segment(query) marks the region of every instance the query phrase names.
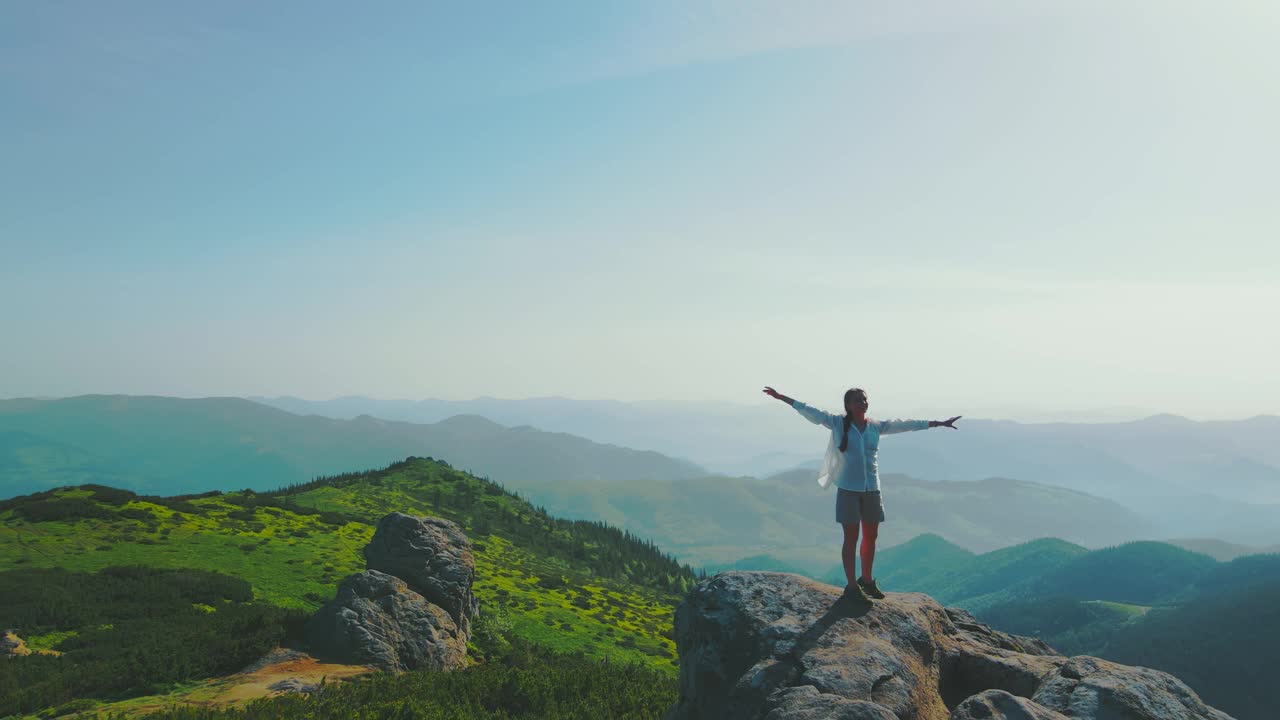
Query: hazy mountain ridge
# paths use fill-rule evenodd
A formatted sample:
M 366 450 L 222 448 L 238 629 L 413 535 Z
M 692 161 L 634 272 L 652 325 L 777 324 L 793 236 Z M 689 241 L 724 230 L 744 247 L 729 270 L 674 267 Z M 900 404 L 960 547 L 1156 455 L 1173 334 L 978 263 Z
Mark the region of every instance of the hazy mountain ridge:
M 966 415 L 961 432 L 910 433 L 892 438 L 881 458 L 882 470 L 939 480 L 969 480 L 998 476 L 1081 489 L 1096 495 L 1129 502 L 1145 495 L 1190 495 L 1206 493 L 1249 503 L 1280 503 L 1280 415 L 1260 415 L 1240 420 L 1197 421 L 1164 412 L 1128 421 L 1031 423 L 979 418 L 959 407 L 954 412 Z M 721 403 L 631 403 L 558 398 L 407 401 L 349 397 L 328 401 L 308 401 L 295 398 L 253 398 L 286 409 L 344 418 L 362 413 L 408 420 L 437 420 L 456 413 L 474 412 L 507 424 L 529 424 L 543 429 L 569 432 L 601 442 L 617 442 L 687 458 L 723 474 L 761 476 L 784 470 L 822 454 L 822 434 L 786 406 Z M 872 416 L 897 417 L 893 409 L 872 407 Z M 839 404 L 834 398 L 830 403 L 807 399 L 821 407 Z
M 352 467 L 376 467 L 409 454 L 458 457 L 458 464 L 523 492 L 562 516 L 606 521 L 652 538 L 693 564 L 726 565 L 751 555 L 772 554 L 780 561 L 819 575 L 839 538 L 828 492 L 817 489 L 811 470 L 795 470 L 760 479 L 711 475 L 697 466 L 653 452 L 597 443 L 563 432 L 549 432 L 529 426 L 508 427 L 476 414 L 455 415 L 428 426 L 361 415 L 349 420 L 297 415 L 238 398 L 181 399 L 121 396 L 84 396 L 65 400 L 0 400 L 0 494 L 12 494 L 57 485 L 97 482 L 161 493 L 274 486 Z M 1132 540 L 1201 535 L 1263 548 L 1280 540 L 1280 507 L 1252 505 L 1218 497 L 1145 497 L 1131 510 L 1079 487 L 1066 487 L 995 477 L 963 482 L 930 482 L 886 471 L 885 502 L 891 517 L 881 530 L 884 548 L 933 531 L 974 551 L 987 551 L 1051 533 L 1091 547 Z M 882 458 L 926 465 L 972 437 L 977 444 L 994 442 L 978 428 L 910 433 L 887 439 Z M 1183 427 L 1191 420 L 1154 417 L 1150 423 Z M 1017 456 L 1018 448 L 994 447 L 990 451 Z M 800 426 L 812 438 L 813 425 L 801 421 Z M 901 444 L 919 440 L 917 449 Z M 557 401 L 570 409 L 575 401 Z
M 606 486 L 593 483 L 554 483 L 528 491 L 531 499 L 569 517 L 601 519 L 651 539 L 689 563 L 727 568 L 746 556 L 768 554 L 784 566 L 805 568 L 810 574 L 821 574 L 837 557 L 843 533 L 834 521 L 834 490 L 818 488 L 813 471 L 796 470 L 763 479 L 721 476 L 669 482 L 630 483 Z M 1147 525 L 1140 516 L 1113 502 L 1076 491 L 1000 478 L 969 482 L 937 483 L 888 473 L 882 477 L 888 521 L 881 525 L 880 541 L 885 548 L 926 532 L 936 532 L 969 549 L 985 551 L 1020 543 L 1045 534 L 1059 534 L 1095 547 L 1145 536 Z M 1076 520 L 1084 515 L 1092 519 L 1086 527 Z
M 703 468 L 653 452 L 601 444 L 570 435 L 527 428 L 507 428 L 480 416 L 457 416 L 430 426 L 388 421 L 365 416 L 349 420 L 297 415 L 239 398 L 180 399 L 148 396 L 84 396 L 50 401 L 0 401 L 0 451 L 0 494 L 12 495 L 75 482 L 100 482 L 148 492 L 175 493 L 216 489 L 268 488 L 360 467 L 378 467 L 408 455 L 454 456 L 459 466 L 516 486 L 569 479 L 578 480 L 672 479 L 705 475 Z

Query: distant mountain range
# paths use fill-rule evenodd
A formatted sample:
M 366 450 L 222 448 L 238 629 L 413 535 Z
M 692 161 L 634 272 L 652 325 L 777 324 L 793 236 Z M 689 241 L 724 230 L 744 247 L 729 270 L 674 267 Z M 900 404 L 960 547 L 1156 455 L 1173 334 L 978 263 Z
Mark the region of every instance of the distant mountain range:
M 382 400 L 355 396 L 317 402 L 294 397 L 254 397 L 248 399 L 298 414 L 347 419 L 365 414 L 386 419 L 429 424 L 459 414 L 478 414 L 510 427 L 525 425 L 582 436 L 598 442 L 653 449 L 669 456 L 689 459 L 716 473 L 760 476 L 786 469 L 812 458 L 813 454 L 811 425 L 801 420 L 802 426 L 779 420 L 795 413 L 785 408 L 709 402 L 624 402 L 612 400 L 581 400 L 557 397 L 510 399 L 483 397 L 465 401 L 433 400 Z
M 528 426 L 506 427 L 478 415 L 457 415 L 429 424 L 381 420 L 365 415 L 346 420 L 296 414 L 239 398 L 184 399 L 130 396 L 83 396 L 64 400 L 0 400 L 0 497 L 92 481 L 151 493 L 176 493 L 247 488 L 268 489 L 351 468 L 376 467 L 408 455 L 437 457 L 502 483 L 563 516 L 604 521 L 628 529 L 696 565 L 725 566 L 752 555 L 765 555 L 813 574 L 824 572 L 841 537 L 832 516 L 832 495 L 816 487 L 813 470 L 792 470 L 763 478 L 716 475 L 690 461 Z M 937 482 L 885 471 L 885 501 L 890 517 L 880 533 L 885 548 L 922 533 L 935 532 L 970 550 L 983 552 L 1051 534 L 1091 548 L 1136 539 L 1203 537 L 1220 539 L 1225 544 L 1204 550 L 1224 557 L 1280 543 L 1280 514 L 1275 508 L 1216 497 L 1146 497 L 1126 507 L 1101 493 L 998 476 L 966 481 Z M 958 439 L 971 438 L 993 453 L 1022 457 L 1028 453 L 1014 441 L 1001 449 L 987 430 L 1000 424 L 975 422 L 959 432 L 936 430 L 885 438 L 881 465 L 893 457 L 921 464 L 932 450 L 950 451 Z M 814 427 L 797 416 L 789 418 L 811 435 Z M 1015 435 L 1030 426 L 1012 426 Z
M 1157 509 L 1148 515 L 1170 519 L 1163 531 L 1178 535 L 1212 535 L 1209 523 L 1197 525 L 1196 512 L 1178 514 L 1179 506 L 1196 507 L 1196 497 L 1228 500 L 1223 513 L 1251 513 L 1240 504 L 1267 505 L 1264 512 L 1280 519 L 1280 416 L 1262 415 L 1243 420 L 1198 422 L 1167 413 L 1130 421 L 1094 423 L 1064 422 L 1032 423 L 980 419 L 960 407 L 954 413 L 965 415 L 959 431 L 931 431 L 898 435 L 885 441 L 880 460 L 882 470 L 937 480 L 972 480 L 1000 476 L 1075 489 L 1131 505 L 1154 504 Z M 358 396 L 318 402 L 284 397 L 253 399 L 294 412 L 349 418 L 363 413 L 389 419 L 433 422 L 458 413 L 475 413 L 504 424 L 528 424 L 547 430 L 573 433 L 597 441 L 646 448 L 695 462 L 717 473 L 761 477 L 817 459 L 825 446 L 822 432 L 782 404 L 686 403 L 633 403 L 546 398 L 515 400 L 480 398 L 466 401 L 422 400 L 375 400 Z M 821 407 L 835 407 L 839 399 L 802 398 Z M 872 407 L 872 416 L 895 417 L 894 409 Z M 1257 542 L 1252 535 L 1241 542 Z
M 456 466 L 522 489 L 553 482 L 584 481 L 666 480 L 707 475 L 702 467 L 653 452 L 596 443 L 580 437 L 526 427 L 508 428 L 476 415 L 457 416 L 429 425 L 385 421 L 366 416 L 345 420 L 297 415 L 239 398 L 182 399 L 144 396 L 84 396 L 54 400 L 0 400 L 0 498 L 62 485 L 96 482 L 149 493 L 176 493 L 249 488 L 269 489 L 351 469 L 379 467 L 410 455 L 443 457 Z
M 530 498 L 567 517 L 602 520 L 651 539 L 686 562 L 709 567 L 732 567 L 735 560 L 764 553 L 778 561 L 774 567 L 752 569 L 802 568 L 818 573 L 837 557 L 843 532 L 834 521 L 834 491 L 818 488 L 813 471 L 794 470 L 762 480 L 746 477 L 711 477 L 680 481 L 602 485 L 598 483 L 553 483 L 530 490 Z M 1094 547 L 1150 536 L 1150 524 L 1138 515 L 1114 502 L 1076 491 L 1001 478 L 967 482 L 929 482 L 894 473 L 882 476 L 888 520 L 881 526 L 880 541 L 885 548 L 926 532 L 936 532 L 971 550 L 987 551 L 1052 533 Z

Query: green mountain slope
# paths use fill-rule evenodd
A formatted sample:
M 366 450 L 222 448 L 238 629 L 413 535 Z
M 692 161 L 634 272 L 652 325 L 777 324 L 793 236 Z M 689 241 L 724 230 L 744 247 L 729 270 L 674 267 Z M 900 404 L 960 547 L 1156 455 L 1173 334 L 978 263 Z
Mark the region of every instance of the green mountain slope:
M 296 415 L 238 398 L 184 399 L 142 396 L 84 396 L 55 400 L 3 400 L 0 409 L 0 496 L 9 496 L 67 484 L 93 482 L 146 492 L 170 494 L 215 489 L 267 488 L 358 468 L 380 467 L 408 455 L 448 457 L 457 465 L 520 489 L 560 480 L 676 479 L 705 475 L 699 466 L 651 452 L 594 443 L 572 435 L 543 432 L 529 427 L 507 428 L 477 416 L 458 416 L 430 425 L 380 421 L 366 416 L 347 421 Z
M 1185 594 L 1219 563 L 1212 558 L 1161 542 L 1134 542 L 1115 547 L 1101 549 L 1081 556 L 1042 575 L 1035 584 L 1034 594 L 1043 597 L 1066 597 L 1084 600 L 1106 600 L 1143 605 L 1149 605 L 1172 601 Z
M 1269 688 L 1256 679 L 1280 660 L 1280 555 L 1246 557 L 1214 568 L 1190 588 L 1175 594 L 1185 598 L 1178 603 L 1155 607 L 1100 601 L 1083 601 L 1065 597 L 1033 597 L 985 607 L 978 613 L 982 620 L 1001 630 L 1041 638 L 1063 653 L 1092 655 L 1123 663 L 1151 667 L 1173 673 L 1197 691 L 1206 701 L 1244 720 L 1268 720 L 1274 716 L 1274 699 Z
M 44 566 L 89 572 L 117 564 L 216 570 L 248 581 L 255 597 L 279 606 L 312 610 L 331 596 L 339 579 L 364 568 L 360 551 L 372 534 L 375 521 L 392 510 L 440 516 L 459 521 L 476 544 L 477 579 L 475 589 L 483 607 L 504 609 L 520 637 L 556 649 L 674 669 L 674 646 L 670 636 L 671 613 L 678 598 L 696 579 L 655 547 L 624 532 L 595 523 L 557 520 L 496 485 L 433 460 L 412 458 L 379 471 L 338 476 L 271 494 L 234 493 L 178 498 L 134 497 L 118 490 L 93 486 L 62 489 L 0 502 L 0 571 Z
M 393 510 L 446 517 L 460 523 L 474 542 L 477 573 L 474 591 L 482 604 L 472 651 L 484 667 L 486 657 L 505 666 L 460 676 L 447 687 L 467 698 L 491 696 L 497 682 L 499 697 L 520 667 L 544 666 L 548 677 L 569 673 L 618 692 L 591 691 L 573 703 L 633 717 L 659 711 L 673 700 L 676 665 L 671 623 L 675 603 L 697 578 L 650 543 L 600 523 L 556 519 L 493 483 L 432 459 L 410 458 L 382 470 L 334 476 L 267 493 L 240 492 L 168 497 L 144 496 L 98 484 L 63 488 L 0 501 L 0 583 L 52 592 L 29 574 L 47 569 L 75 573 L 65 583 L 94 584 L 102 574 L 173 568 L 180 573 L 215 571 L 245 585 L 237 602 L 250 604 L 218 620 L 229 622 L 258 613 L 253 642 L 276 640 L 299 615 L 261 615 L 289 607 L 306 613 L 332 597 L 338 580 L 363 568 L 362 551 L 378 518 Z M 123 701 L 101 707 L 132 714 L 139 708 L 184 701 L 211 669 L 244 662 L 242 655 L 259 647 L 246 641 L 236 644 L 237 651 L 219 650 L 206 633 L 181 648 L 193 654 L 210 647 L 210 662 L 187 662 L 172 648 L 139 665 L 128 658 L 142 658 L 110 630 L 138 623 L 129 607 L 112 602 L 101 628 L 80 612 L 22 621 L 34 647 L 68 652 L 64 658 L 33 657 L 0 666 L 0 687 L 25 688 L 25 703 L 72 701 L 58 711 L 94 706 L 99 700 L 159 692 L 163 697 Z M 159 616 L 130 632 L 161 648 L 169 626 L 180 637 L 190 612 Z M 538 704 L 554 717 L 559 697 L 540 696 L 532 685 L 510 702 Z M 38 663 L 65 663 L 57 671 L 38 675 L 57 680 L 35 684 L 18 670 L 32 671 Z M 439 681 L 423 677 L 386 686 L 391 693 L 431 686 Z M 202 596 L 187 611 L 224 613 L 223 605 Z M 115 669 L 79 673 L 91 660 Z M 8 596 L 0 600 L 0 612 L 19 617 L 5 605 Z M 55 608 L 67 604 L 51 596 L 44 599 Z M 153 664 L 173 657 L 173 667 Z
M 761 554 L 740 559 L 725 565 L 705 566 L 702 570 L 709 575 L 722 572 L 739 570 L 760 571 L 781 572 L 805 575 L 803 570 L 767 554 Z
M 1086 549 L 1056 538 L 1044 538 L 977 556 L 966 566 L 960 566 L 931 577 L 924 585 L 931 590 L 926 590 L 945 603 L 954 604 L 973 610 L 990 603 L 1031 593 L 1036 579 L 1088 553 Z
M 1081 601 L 1069 598 L 1036 598 L 1016 600 L 983 608 L 979 615 L 983 621 L 1004 631 L 1043 639 L 1060 652 L 1067 655 L 1089 654 L 1096 655 L 1103 651 L 1108 641 L 1123 627 L 1142 618 L 1148 611 L 1149 607 L 1103 601 Z
M 924 534 L 916 537 L 906 543 L 877 552 L 877 567 L 882 568 L 876 574 L 886 586 L 896 588 L 921 587 L 929 583 L 929 578 L 943 576 L 959 567 L 966 566 L 975 558 L 975 554 L 948 541 L 936 534 Z M 843 567 L 837 564 L 829 574 L 829 581 L 838 586 L 845 582 Z
M 1280 576 L 1280 571 L 1264 556 L 1252 556 L 1221 565 L 1210 557 L 1161 542 L 1134 542 L 1092 551 L 1056 538 L 1043 538 L 976 556 L 935 535 L 922 535 L 904 544 L 876 552 L 876 574 L 885 589 L 926 592 L 944 602 L 976 611 L 1014 601 L 1060 598 L 1146 606 L 1176 602 L 1199 593 L 1202 585 L 1244 585 L 1258 577 Z M 830 583 L 843 583 L 843 569 L 835 565 L 824 577 Z
M 925 535 L 899 546 L 877 552 L 875 572 L 885 590 L 926 592 L 944 603 L 973 610 L 987 605 L 1032 595 L 1039 579 L 1078 558 L 1090 554 L 1087 549 L 1056 538 L 1043 538 L 979 555 L 975 555 L 935 535 Z M 837 566 L 827 573 L 828 582 L 844 584 L 843 570 Z
M 1200 596 L 1172 609 L 1153 609 L 1140 622 L 1124 625 L 1099 652 L 1102 657 L 1124 663 L 1157 668 L 1175 674 L 1200 694 L 1204 700 L 1242 720 L 1268 720 L 1276 716 L 1275 689 L 1265 679 L 1280 661 L 1280 576 L 1274 576 L 1267 582 Z

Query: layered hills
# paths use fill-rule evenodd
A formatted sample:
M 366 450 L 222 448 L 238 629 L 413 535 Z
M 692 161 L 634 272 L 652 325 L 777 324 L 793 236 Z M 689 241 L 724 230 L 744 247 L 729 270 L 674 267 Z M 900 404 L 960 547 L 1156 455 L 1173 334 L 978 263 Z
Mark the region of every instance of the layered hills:
M 71 484 L 95 483 L 160 494 L 251 488 L 261 490 L 358 468 L 376 468 L 409 455 L 449 457 L 458 467 L 526 488 L 549 482 L 584 480 L 675 479 L 705 475 L 699 466 L 651 452 L 595 443 L 583 438 L 526 427 L 509 428 L 475 415 L 457 416 L 429 425 L 385 421 L 366 416 L 345 420 L 297 415 L 238 398 L 181 399 L 164 397 L 93 395 L 54 400 L 0 400 L 0 495 L 8 496 Z
M 382 421 L 367 416 L 344 420 L 298 415 L 236 398 L 187 399 L 125 396 L 84 396 L 65 400 L 0 400 L 0 497 L 56 486 L 95 483 L 158 495 L 207 490 L 263 490 L 355 468 L 376 467 L 409 455 L 441 457 L 526 495 L 559 517 L 606 522 L 650 539 L 688 563 L 719 567 L 765 552 L 813 576 L 824 572 L 840 532 L 831 519 L 831 494 L 817 488 L 811 471 L 798 470 L 765 478 L 710 476 L 697 466 L 659 454 L 592 442 L 580 437 L 522 427 L 504 427 L 474 415 L 454 416 L 429 425 Z M 881 543 L 887 547 L 925 532 L 936 532 L 979 553 L 1050 534 L 1092 547 L 1151 536 L 1150 522 L 1119 505 L 1078 491 L 997 477 L 969 482 L 933 482 L 887 473 L 884 478 L 891 521 L 884 526 Z M 1087 527 L 1070 518 L 1090 517 Z
M 881 470 L 936 480 L 973 480 L 990 477 L 1005 477 L 1075 489 L 1124 502 L 1154 498 L 1211 496 L 1246 504 L 1280 504 L 1280 416 L 1266 415 L 1230 421 L 1197 421 L 1169 413 L 1130 420 L 1099 422 L 1019 422 L 987 418 L 1008 417 L 1000 412 L 948 407 L 929 416 L 937 418 L 965 414 L 962 433 L 911 433 L 892 438 L 893 450 L 881 453 Z M 307 401 L 296 398 L 260 398 L 264 402 L 296 412 L 338 417 L 373 416 L 430 423 L 457 414 L 480 414 L 507 425 L 527 424 L 607 442 L 643 447 L 697 462 L 718 472 L 762 477 L 821 456 L 822 434 L 781 404 L 689 403 L 630 403 L 559 398 L 389 401 L 350 397 L 327 401 Z M 1194 524 L 1170 525 L 1168 530 L 1177 534 L 1200 534 Z M 872 407 L 873 416 L 892 417 L 896 410 Z M 828 407 L 822 398 L 801 398 L 820 407 Z
M 818 488 L 813 471 L 794 470 L 765 479 L 714 477 L 668 482 L 648 482 L 607 485 L 585 482 L 558 482 L 527 490 L 531 499 L 569 517 L 600 519 L 649 538 L 686 561 L 700 566 L 727 567 L 747 556 L 768 554 L 779 562 L 819 577 L 837 556 L 843 533 L 834 521 L 834 491 Z M 1151 527 L 1137 514 L 1113 502 L 1073 490 L 999 478 L 968 482 L 932 482 L 895 474 L 882 475 L 886 506 L 891 519 L 881 526 L 880 543 L 887 548 L 923 533 L 937 533 L 973 551 L 989 551 L 1050 534 L 1095 547 L 1147 536 Z

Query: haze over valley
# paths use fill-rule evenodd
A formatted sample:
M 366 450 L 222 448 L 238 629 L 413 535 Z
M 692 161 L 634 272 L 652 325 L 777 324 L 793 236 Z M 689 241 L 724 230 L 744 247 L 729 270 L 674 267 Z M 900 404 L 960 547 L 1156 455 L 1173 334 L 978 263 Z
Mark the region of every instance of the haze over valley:
M 601 521 L 635 532 L 695 566 L 723 566 L 761 554 L 819 576 L 829 565 L 829 548 L 840 541 L 839 527 L 826 521 L 832 494 L 817 487 L 811 463 L 759 476 L 716 474 L 706 466 L 649 449 L 603 443 L 610 431 L 592 432 L 589 420 L 601 417 L 600 403 L 527 401 L 525 415 L 551 427 L 508 427 L 476 414 L 455 415 L 433 423 L 410 423 L 359 415 L 349 420 L 299 415 L 244 399 L 86 396 L 59 400 L 0 400 L 0 458 L 6 494 L 13 495 L 66 484 L 106 483 L 150 495 L 245 489 L 268 490 L 355 468 L 373 468 L 410 455 L 449 458 L 457 466 L 488 477 L 562 517 Z M 1274 446 L 1267 443 L 1280 419 L 1269 415 L 1241 421 L 1197 422 L 1165 415 L 1125 423 L 1037 424 L 970 419 L 963 434 L 935 430 L 887 438 L 881 466 L 894 520 L 884 524 L 880 542 L 885 548 L 931 532 L 972 551 L 985 552 L 1049 535 L 1094 549 L 1133 540 L 1217 540 L 1225 554 L 1280 546 L 1280 507 L 1274 501 L 1280 481 Z M 700 428 L 709 428 L 707 442 L 748 454 L 761 448 L 768 430 L 801 435 L 795 446 L 820 451 L 824 436 L 789 408 L 746 409 L 749 421 L 731 444 L 705 411 L 668 409 L 656 418 L 648 408 L 611 403 L 615 426 L 636 427 L 636 437 L 678 437 L 697 445 Z M 563 431 L 579 423 L 594 439 Z
M 481 3 L 11 0 L 0 4 L 0 698 L 0 720 L 993 720 L 1276 720 L 1280 632 L 1280 246 L 1280 52 L 1280 3 L 1251 0 L 919 0 L 911 3 L 811 0 Z

